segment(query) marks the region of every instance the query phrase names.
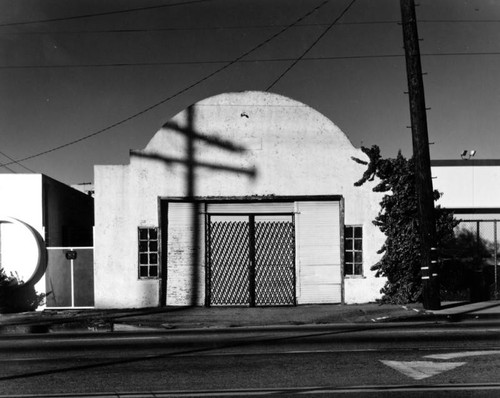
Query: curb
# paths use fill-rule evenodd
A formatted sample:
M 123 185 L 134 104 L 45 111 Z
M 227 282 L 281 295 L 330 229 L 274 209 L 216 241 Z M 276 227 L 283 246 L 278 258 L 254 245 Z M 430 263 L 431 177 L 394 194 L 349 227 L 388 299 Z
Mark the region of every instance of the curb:
M 216 331 L 241 330 L 248 327 L 254 329 L 316 327 L 336 325 L 344 325 L 341 327 L 362 327 L 368 325 L 408 324 L 437 323 L 482 322 L 500 320 L 500 312 L 482 312 L 483 310 L 499 306 L 499 301 L 457 306 L 437 311 L 430 311 L 404 306 L 385 310 L 376 308 L 369 311 L 353 306 L 351 311 L 344 311 L 345 307 L 339 307 L 342 311 L 337 312 L 332 308 L 332 312 L 318 311 L 316 317 L 310 313 L 306 316 L 300 311 L 293 315 L 264 317 L 250 317 L 235 315 L 229 319 L 226 311 L 208 316 L 202 316 L 197 312 L 190 313 L 171 311 L 175 316 L 169 318 L 169 312 L 159 315 L 165 311 L 160 309 L 134 310 L 115 310 L 81 313 L 28 313 L 15 317 L 0 318 L 0 335 L 84 333 L 135 332 L 154 333 L 190 331 Z
M 153 327 L 126 323 L 115 323 L 108 329 L 99 328 L 93 329 L 83 326 L 79 329 L 74 325 L 70 328 L 51 329 L 50 324 L 0 326 L 0 339 L 10 336 L 25 337 L 45 336 L 78 335 L 87 334 L 91 335 L 106 334 L 130 334 L 134 333 L 145 334 L 197 334 L 201 333 L 216 334 L 223 334 L 245 332 L 260 332 L 310 330 L 328 330 L 377 329 L 396 328 L 414 326 L 436 327 L 437 328 L 451 326 L 460 323 L 465 327 L 475 325 L 479 322 L 485 325 L 490 321 L 492 325 L 497 325 L 500 320 L 500 314 L 486 314 L 480 315 L 472 314 L 437 315 L 429 314 L 416 317 L 408 317 L 388 318 L 375 322 L 339 322 L 298 324 L 250 325 L 220 326 L 208 325 L 196 327 L 190 327 L 186 325 L 177 328 L 168 326 Z

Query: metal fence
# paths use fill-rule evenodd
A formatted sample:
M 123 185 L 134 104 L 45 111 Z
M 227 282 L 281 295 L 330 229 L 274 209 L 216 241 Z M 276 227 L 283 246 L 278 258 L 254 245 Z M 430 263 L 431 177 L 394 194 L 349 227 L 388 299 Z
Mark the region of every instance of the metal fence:
M 94 252 L 92 247 L 47 247 L 48 263 L 45 276 L 47 296 L 46 301 L 47 308 L 94 308 L 94 278 L 93 255 Z
M 480 301 L 499 298 L 499 264 L 500 256 L 499 250 L 500 220 L 462 220 L 455 229 L 455 238 L 451 245 L 444 250 L 441 274 L 441 284 L 445 294 L 451 295 L 455 294 L 459 298 L 467 299 L 466 294 L 471 301 Z

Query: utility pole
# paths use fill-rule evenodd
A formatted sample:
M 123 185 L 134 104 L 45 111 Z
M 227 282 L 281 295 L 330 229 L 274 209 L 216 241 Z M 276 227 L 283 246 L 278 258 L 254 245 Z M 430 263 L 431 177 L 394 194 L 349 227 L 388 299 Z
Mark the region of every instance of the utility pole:
M 429 145 L 425 102 L 417 27 L 414 0 L 400 0 L 407 74 L 413 148 L 413 155 L 415 166 L 415 179 L 418 204 L 421 254 L 421 270 L 423 290 L 423 305 L 425 309 L 440 310 L 439 284 L 437 268 L 436 230 L 434 212 L 434 202 L 430 162 Z

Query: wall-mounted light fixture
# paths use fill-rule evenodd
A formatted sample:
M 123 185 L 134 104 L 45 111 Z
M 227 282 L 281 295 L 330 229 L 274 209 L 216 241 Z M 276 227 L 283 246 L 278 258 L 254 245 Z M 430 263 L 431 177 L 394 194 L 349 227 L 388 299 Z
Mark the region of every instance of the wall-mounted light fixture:
M 462 151 L 461 155 L 460 155 L 463 160 L 468 160 L 474 156 L 476 156 L 475 155 L 477 151 L 475 150 L 471 150 L 469 151 L 465 150 L 463 151 Z

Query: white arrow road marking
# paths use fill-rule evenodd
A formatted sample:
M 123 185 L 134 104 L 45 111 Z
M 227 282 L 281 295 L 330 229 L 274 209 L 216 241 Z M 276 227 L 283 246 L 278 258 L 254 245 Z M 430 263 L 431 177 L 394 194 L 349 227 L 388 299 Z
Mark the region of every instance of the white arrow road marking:
M 437 354 L 435 354 L 424 356 L 425 358 L 446 360 L 465 357 L 476 356 L 495 355 L 500 354 L 500 350 L 490 350 L 488 351 L 469 351 L 453 353 Z
M 465 362 L 453 362 L 439 363 L 428 361 L 408 361 L 410 362 L 395 361 L 381 360 L 382 363 L 416 380 L 421 380 L 458 367 L 467 363 Z

